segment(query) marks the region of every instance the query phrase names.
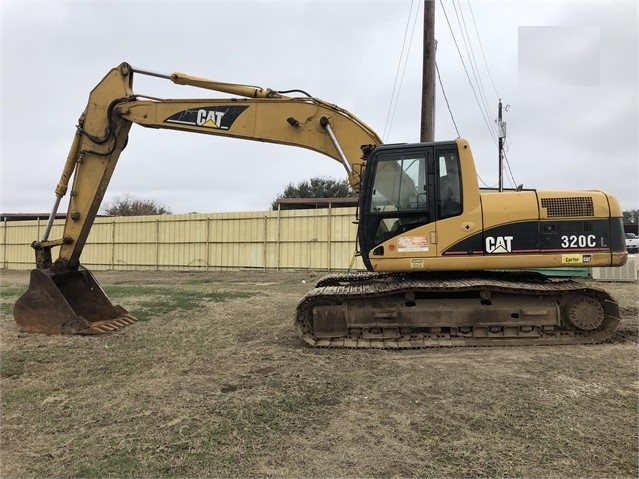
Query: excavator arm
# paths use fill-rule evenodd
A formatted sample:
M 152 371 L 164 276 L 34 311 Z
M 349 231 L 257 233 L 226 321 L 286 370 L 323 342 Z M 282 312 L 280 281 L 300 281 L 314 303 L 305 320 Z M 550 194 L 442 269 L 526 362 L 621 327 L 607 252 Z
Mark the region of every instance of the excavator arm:
M 55 192 L 56 200 L 42 239 L 31 244 L 36 251 L 36 270 L 32 271 L 29 289 L 14 306 L 14 318 L 23 330 L 48 333 L 94 333 L 115 329 L 131 322 L 133 318 L 122 308 L 112 305 L 91 273 L 80 265 L 80 257 L 121 153 L 127 145 L 129 130 L 134 122 L 145 127 L 177 130 L 296 146 L 321 153 L 341 163 L 345 169 L 352 187 L 358 192 L 363 168 L 362 146 L 381 144 L 381 140 L 373 130 L 349 112 L 339 107 L 310 96 L 290 97 L 269 89 L 252 86 L 217 82 L 177 73 L 165 75 L 132 68 L 129 64 L 124 63 L 110 71 L 90 93 L 87 107 L 80 117 L 72 145 Z M 175 83 L 240 96 L 234 98 L 166 100 L 133 93 L 133 78 L 136 73 L 165 78 Z M 52 240 L 48 238 L 61 198 L 66 195 L 71 177 L 73 178 L 67 214 L 62 238 Z M 60 247 L 58 258 L 53 262 L 52 247 Z
M 74 268 L 78 266 L 82 250 L 120 155 L 127 143 L 129 130 L 134 122 L 145 127 L 169 129 L 297 146 L 321 153 L 343 164 L 352 187 L 358 191 L 363 164 L 361 146 L 381 144 L 381 140 L 374 131 L 346 110 L 312 97 L 287 97 L 268 89 L 203 80 L 177 73 L 166 77 L 177 83 L 244 96 L 244 98 L 216 99 L 183 99 L 177 100 L 149 99 L 132 93 L 132 80 L 135 70 L 125 63 L 110 71 L 91 93 L 87 107 L 80 119 L 75 138 L 56 192 L 58 199 L 65 193 L 68 179 L 75 173 L 65 228 L 58 261 L 65 263 L 58 266 Z

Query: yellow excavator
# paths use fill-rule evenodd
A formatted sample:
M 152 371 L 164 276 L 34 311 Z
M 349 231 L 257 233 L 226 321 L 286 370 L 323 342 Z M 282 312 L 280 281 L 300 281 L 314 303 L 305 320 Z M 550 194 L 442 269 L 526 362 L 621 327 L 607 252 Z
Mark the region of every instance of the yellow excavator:
M 136 320 L 123 307 L 113 305 L 90 272 L 82 266 L 79 259 L 118 159 L 127 144 L 131 124 L 297 146 L 313 150 L 342 163 L 352 187 L 358 192 L 358 248 L 368 272 L 338 273 L 326 275 L 299 302 L 293 323 L 300 338 L 311 346 L 353 348 L 417 348 L 453 345 L 570 344 L 600 342 L 613 334 L 619 322 L 619 305 L 604 291 L 578 282 L 553 280 L 535 271 L 541 268 L 622 266 L 627 260 L 620 205 L 612 195 L 599 191 L 480 190 L 470 145 L 464 139 L 427 143 L 384 145 L 376 133 L 348 111 L 297 90 L 283 92 L 252 86 L 217 82 L 177 73 L 167 75 L 136 69 L 125 62 L 110 71 L 90 93 L 88 104 L 79 120 L 72 145 L 55 192 L 56 201 L 42 239 L 33 243 L 37 266 L 31 273 L 29 288 L 14 305 L 13 316 L 22 331 L 51 334 L 94 334 L 116 330 Z M 160 99 L 133 93 L 133 75 L 152 75 L 180 84 L 231 94 L 232 98 L 204 99 Z M 72 176 L 73 180 L 62 239 L 48 238 L 61 198 L 66 194 Z M 58 259 L 52 260 L 53 247 L 59 247 Z

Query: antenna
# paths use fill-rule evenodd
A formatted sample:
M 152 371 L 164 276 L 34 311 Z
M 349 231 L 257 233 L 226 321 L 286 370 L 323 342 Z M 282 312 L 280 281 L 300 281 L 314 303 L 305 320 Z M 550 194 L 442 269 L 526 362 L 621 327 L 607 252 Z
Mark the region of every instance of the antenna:
M 498 176 L 499 180 L 498 179 L 499 192 L 503 192 L 503 148 L 504 139 L 506 136 L 506 122 L 502 121 L 502 102 L 499 98 L 498 107 L 497 132 L 498 134 L 498 164 L 499 172 Z

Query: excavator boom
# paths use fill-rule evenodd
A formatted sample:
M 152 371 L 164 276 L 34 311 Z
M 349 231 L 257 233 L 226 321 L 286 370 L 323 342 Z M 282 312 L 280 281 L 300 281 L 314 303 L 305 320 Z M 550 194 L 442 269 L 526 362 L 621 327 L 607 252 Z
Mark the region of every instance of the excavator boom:
M 32 272 L 29 289 L 14 305 L 13 315 L 20 328 L 28 332 L 93 334 L 117 329 L 135 320 L 124 308 L 112 305 L 91 272 L 81 266 L 80 257 L 118 160 L 128 141 L 129 130 L 134 122 L 144 127 L 176 130 L 297 146 L 318 152 L 343 164 L 353 189 L 358 190 L 363 166 L 361 146 L 381 144 L 381 140 L 373 130 L 349 112 L 337 106 L 309 96 L 291 98 L 266 88 L 210 81 L 178 73 L 165 75 L 132 68 L 129 64 L 123 63 L 109 72 L 90 93 L 87 107 L 80 117 L 72 145 L 55 192 L 56 201 L 42 239 L 31 244 L 36 252 L 37 269 Z M 240 96 L 240 98 L 167 100 L 136 95 L 133 91 L 133 78 L 135 73 L 165 78 L 175 83 Z M 48 236 L 61 199 L 67 192 L 71 177 L 73 181 L 62 239 L 49 240 Z M 52 250 L 59 246 L 59 257 L 53 262 Z

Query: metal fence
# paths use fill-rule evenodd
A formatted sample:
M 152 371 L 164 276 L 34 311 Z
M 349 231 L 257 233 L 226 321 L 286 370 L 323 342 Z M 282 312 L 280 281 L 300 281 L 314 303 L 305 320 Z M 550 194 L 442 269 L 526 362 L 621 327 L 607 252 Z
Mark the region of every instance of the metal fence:
M 361 259 L 355 256 L 356 242 L 355 208 L 329 208 L 321 209 L 205 214 L 197 214 L 104 218 L 96 218 L 80 261 L 91 270 L 209 270 L 258 269 L 302 269 L 325 270 L 364 269 Z M 25 270 L 34 268 L 34 254 L 29 245 L 41 236 L 47 220 L 5 221 L 0 224 L 0 265 L 5 269 Z M 61 238 L 64 220 L 56 220 L 49 239 Z

